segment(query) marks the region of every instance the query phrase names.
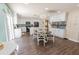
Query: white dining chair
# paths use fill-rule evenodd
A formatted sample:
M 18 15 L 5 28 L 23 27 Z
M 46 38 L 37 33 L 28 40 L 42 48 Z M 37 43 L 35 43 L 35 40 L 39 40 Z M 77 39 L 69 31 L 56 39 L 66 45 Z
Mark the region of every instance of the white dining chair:
M 43 41 L 44 47 L 45 45 L 47 41 L 46 42 L 46 37 L 44 32 L 37 32 L 37 43 L 39 46 L 39 42 L 42 41 Z
M 33 38 L 32 36 L 33 39 L 37 39 L 37 30 L 35 28 L 33 31 L 33 36 L 32 34 Z

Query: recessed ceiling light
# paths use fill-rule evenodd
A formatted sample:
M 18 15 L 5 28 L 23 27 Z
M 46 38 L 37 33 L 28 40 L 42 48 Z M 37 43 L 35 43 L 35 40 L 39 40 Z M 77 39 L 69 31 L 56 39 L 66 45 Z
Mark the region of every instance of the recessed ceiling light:
M 45 10 L 48 10 L 48 8 L 45 8 Z

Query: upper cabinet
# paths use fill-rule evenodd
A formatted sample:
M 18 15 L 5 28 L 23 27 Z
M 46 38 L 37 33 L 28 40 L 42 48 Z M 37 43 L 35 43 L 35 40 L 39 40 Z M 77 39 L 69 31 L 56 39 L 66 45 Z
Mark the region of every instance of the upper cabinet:
M 60 13 L 57 13 L 53 14 L 50 16 L 50 20 L 48 21 L 53 22 L 62 21 L 66 21 L 66 13 L 64 12 Z

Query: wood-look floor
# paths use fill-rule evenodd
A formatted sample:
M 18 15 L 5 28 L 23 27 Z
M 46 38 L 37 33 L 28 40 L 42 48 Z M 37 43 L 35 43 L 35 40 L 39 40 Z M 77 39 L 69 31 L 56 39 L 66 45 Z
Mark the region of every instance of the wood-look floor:
M 36 40 L 33 40 L 31 36 L 28 34 L 25 35 L 18 39 L 15 39 L 15 40 L 19 46 L 19 48 L 17 54 L 20 55 L 79 55 L 79 43 L 73 42 L 69 40 L 59 39 L 60 38 L 55 38 L 55 41 L 54 46 L 51 40 L 46 44 L 46 47 L 44 47 L 42 43 L 44 42 L 40 42 L 40 46 L 39 47 L 36 43 Z

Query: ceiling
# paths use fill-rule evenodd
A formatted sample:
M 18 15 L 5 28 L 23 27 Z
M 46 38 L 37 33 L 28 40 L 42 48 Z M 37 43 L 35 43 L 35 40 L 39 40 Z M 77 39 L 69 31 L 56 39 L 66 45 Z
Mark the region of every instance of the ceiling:
M 74 10 L 75 9 L 79 9 L 79 6 L 76 6 L 79 4 L 75 3 L 27 3 L 29 4 L 21 3 L 9 3 L 8 6 L 16 13 L 22 16 L 28 16 L 41 15 L 45 14 L 49 11 L 59 11 L 64 12 L 62 11 L 67 12 Z

